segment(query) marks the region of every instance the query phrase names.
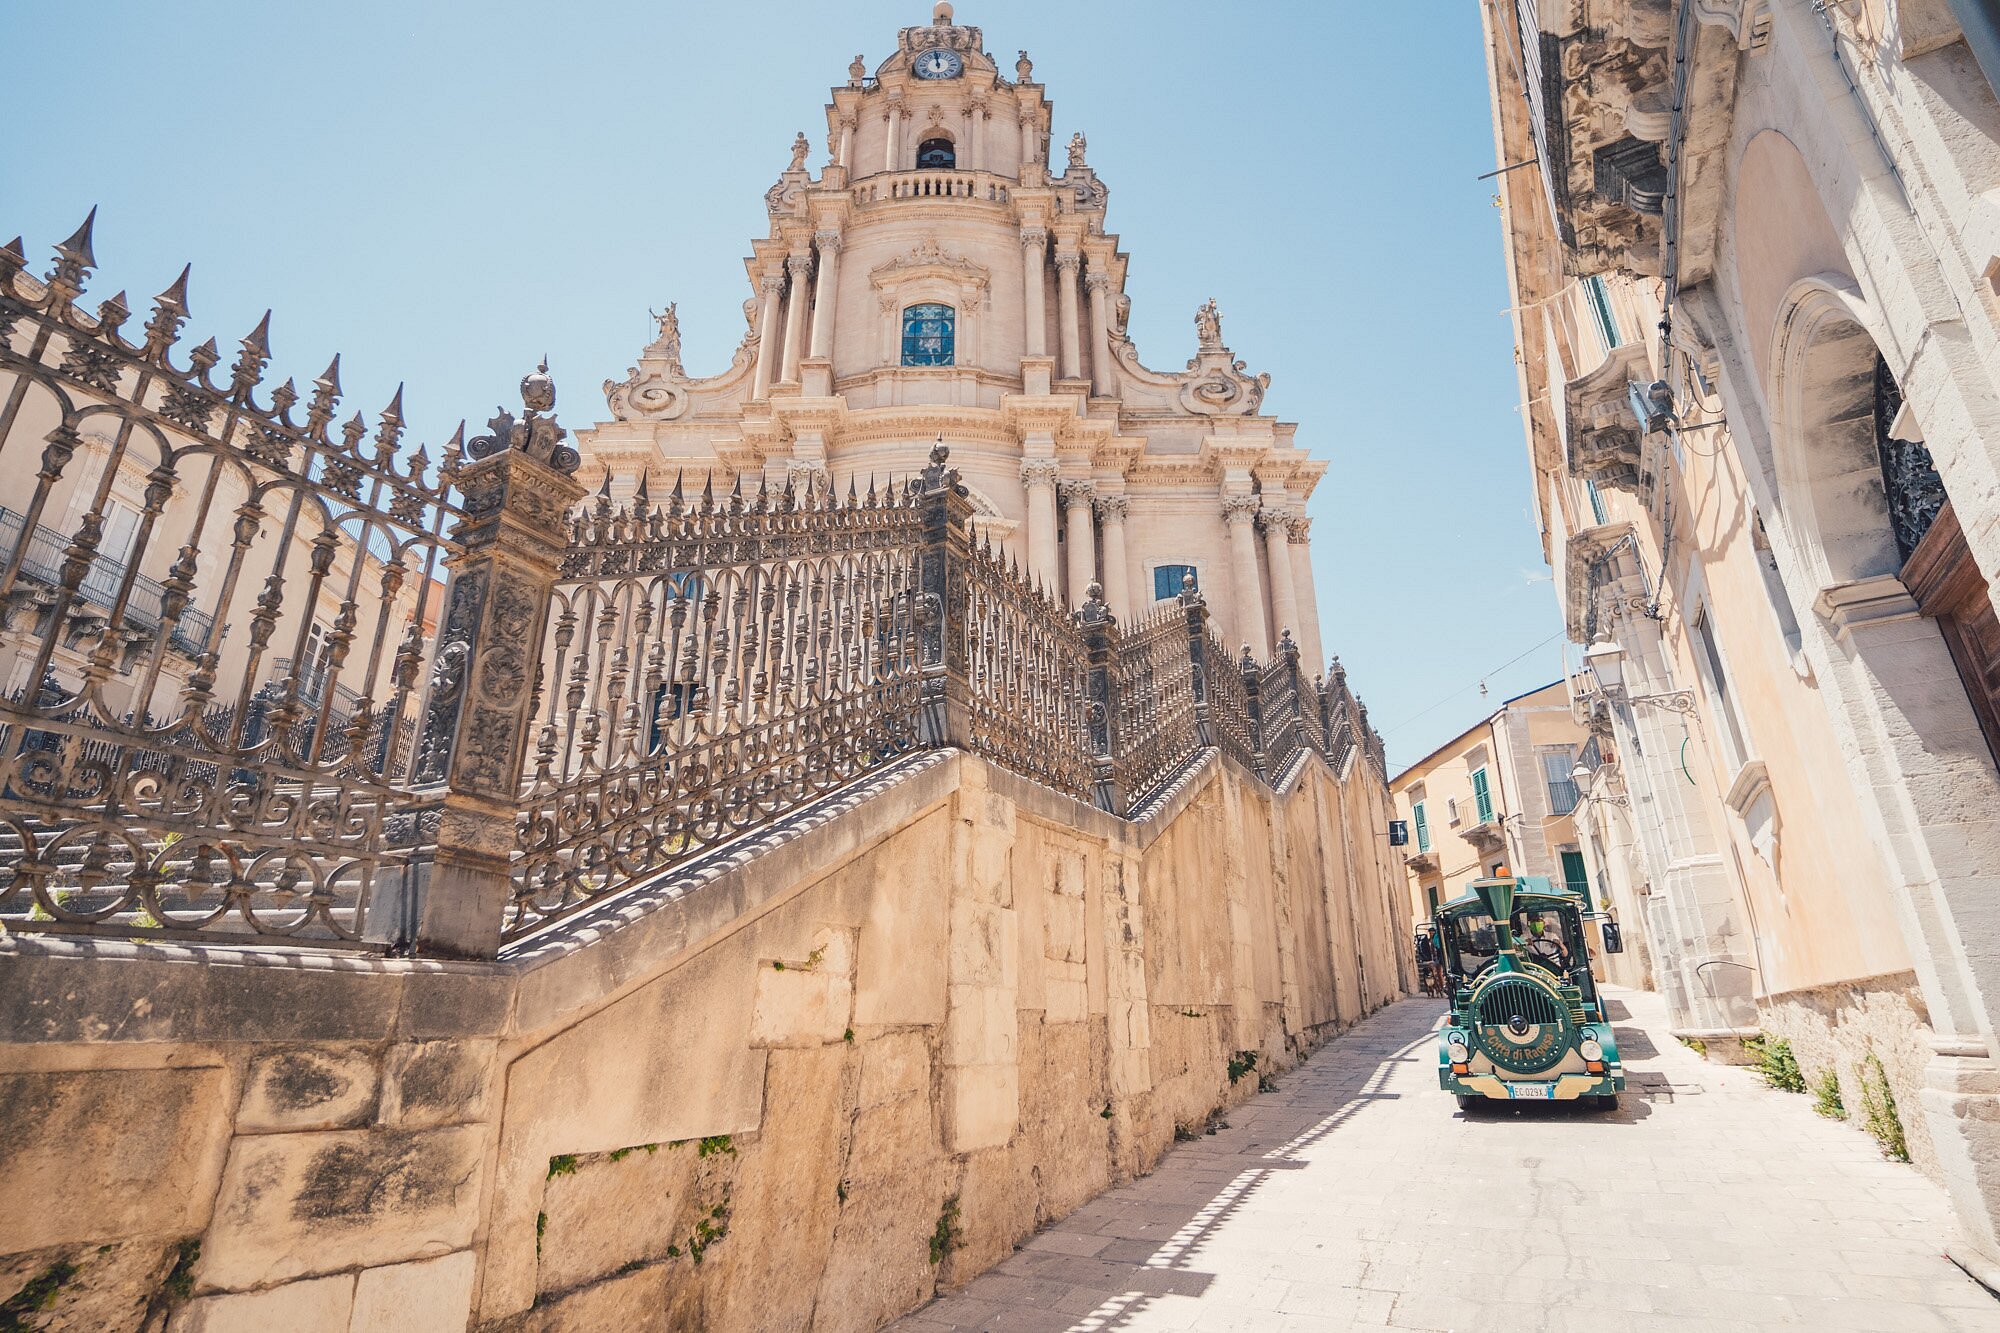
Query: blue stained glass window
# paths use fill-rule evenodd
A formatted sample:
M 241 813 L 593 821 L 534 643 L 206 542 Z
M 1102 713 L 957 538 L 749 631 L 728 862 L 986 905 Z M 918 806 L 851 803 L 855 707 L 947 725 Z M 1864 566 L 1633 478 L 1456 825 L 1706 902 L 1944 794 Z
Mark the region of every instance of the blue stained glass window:
M 954 338 L 955 312 L 950 306 L 939 304 L 922 304 L 906 308 L 903 313 L 902 364 L 906 366 L 946 366 L 954 364 Z
M 1194 566 L 1182 564 L 1168 564 L 1154 567 L 1154 597 L 1156 601 L 1178 597 L 1182 591 L 1184 578 L 1195 575 Z

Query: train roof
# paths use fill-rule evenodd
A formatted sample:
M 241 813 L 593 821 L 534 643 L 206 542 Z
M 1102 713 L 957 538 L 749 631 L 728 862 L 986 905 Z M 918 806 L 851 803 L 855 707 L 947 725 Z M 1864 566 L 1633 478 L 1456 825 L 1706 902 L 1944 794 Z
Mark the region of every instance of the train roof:
M 1507 881 L 1480 880 L 1473 883 L 1510 882 L 1514 885 L 1514 897 L 1517 904 L 1527 897 L 1553 900 L 1558 904 L 1588 907 L 1585 895 L 1545 876 L 1519 876 Z M 1439 915 L 1467 910 L 1485 911 L 1484 905 L 1476 892 L 1470 891 L 1441 905 L 1436 910 Z

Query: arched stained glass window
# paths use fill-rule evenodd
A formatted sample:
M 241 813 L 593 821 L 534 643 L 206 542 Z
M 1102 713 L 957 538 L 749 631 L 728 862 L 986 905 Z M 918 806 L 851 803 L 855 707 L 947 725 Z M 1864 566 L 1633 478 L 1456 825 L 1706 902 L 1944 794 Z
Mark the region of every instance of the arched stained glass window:
M 940 304 L 921 304 L 905 308 L 903 315 L 902 364 L 906 366 L 946 366 L 954 364 L 954 335 L 955 313 L 951 306 Z

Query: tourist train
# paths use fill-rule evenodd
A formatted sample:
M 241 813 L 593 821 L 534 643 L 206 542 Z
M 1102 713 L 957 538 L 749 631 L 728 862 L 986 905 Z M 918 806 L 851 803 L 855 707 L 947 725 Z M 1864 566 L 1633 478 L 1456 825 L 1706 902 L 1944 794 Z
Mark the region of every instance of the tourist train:
M 1440 906 L 1434 915 L 1435 945 L 1451 1007 L 1439 1039 L 1439 1086 L 1457 1095 L 1461 1107 L 1469 1111 L 1486 1100 L 1586 1100 L 1598 1109 L 1613 1110 L 1625 1082 L 1614 1035 L 1590 965 L 1587 898 L 1544 877 L 1510 877 L 1502 874 L 1473 882 L 1469 894 Z M 1616 922 L 1602 923 L 1602 947 L 1611 954 L 1623 950 Z

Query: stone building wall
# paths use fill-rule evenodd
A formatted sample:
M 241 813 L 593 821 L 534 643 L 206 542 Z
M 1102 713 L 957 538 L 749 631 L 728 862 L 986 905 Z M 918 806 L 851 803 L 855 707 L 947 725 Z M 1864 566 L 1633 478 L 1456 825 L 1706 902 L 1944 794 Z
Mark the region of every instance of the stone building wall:
M 0 997 L 0 1105 L 17 1132 L 0 1145 L 0 1195 L 18 1202 L 0 1222 L 0 1292 L 50 1328 L 201 1330 L 870 1329 L 997 1260 L 1038 1227 L 1156 1162 L 1176 1139 L 1402 989 L 1408 902 L 1378 851 L 1385 807 L 1377 778 L 1360 762 L 1343 781 L 1312 756 L 1275 797 L 1212 754 L 1147 819 L 1126 824 L 964 755 L 943 753 L 902 765 L 830 811 L 660 889 L 630 896 L 494 964 L 454 964 L 35 937 L 7 940 Z

